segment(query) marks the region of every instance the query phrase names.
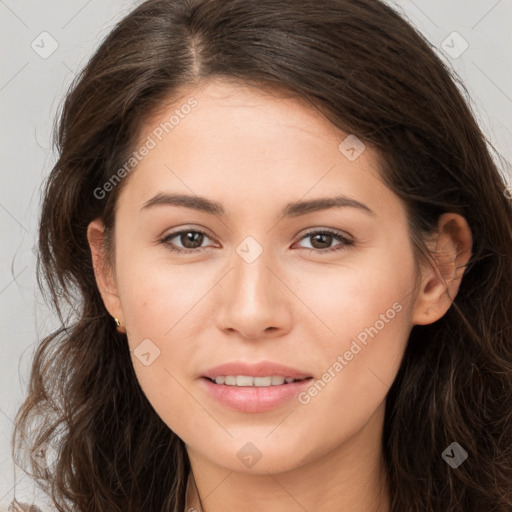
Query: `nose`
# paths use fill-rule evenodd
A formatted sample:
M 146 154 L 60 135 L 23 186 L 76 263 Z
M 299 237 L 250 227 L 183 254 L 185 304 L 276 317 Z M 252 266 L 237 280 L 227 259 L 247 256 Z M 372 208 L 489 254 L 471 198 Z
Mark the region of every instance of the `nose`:
M 276 264 L 271 255 L 269 250 L 263 250 L 262 254 L 250 263 L 245 260 L 235 252 L 232 259 L 229 273 L 221 282 L 217 293 L 218 307 L 216 307 L 217 323 L 219 329 L 232 336 L 236 334 L 240 337 L 247 340 L 259 340 L 278 337 L 284 335 L 291 329 L 292 323 L 291 301 L 293 294 L 287 286 L 286 280 L 281 276 Z

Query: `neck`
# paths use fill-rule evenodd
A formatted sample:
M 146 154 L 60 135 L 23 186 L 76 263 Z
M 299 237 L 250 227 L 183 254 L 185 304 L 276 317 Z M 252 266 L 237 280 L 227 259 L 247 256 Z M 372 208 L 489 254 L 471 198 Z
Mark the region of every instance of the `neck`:
M 186 512 L 219 512 L 227 510 L 236 510 L 240 512 L 303 512 L 307 510 L 323 510 L 327 511 L 354 510 L 361 512 L 390 512 L 389 493 L 382 453 L 381 443 L 384 408 L 380 408 L 363 428 L 343 444 L 318 457 L 313 457 L 299 467 L 278 473 L 254 474 L 233 471 L 218 465 L 188 447 L 193 479 L 189 479 Z M 199 493 L 197 497 L 196 486 Z

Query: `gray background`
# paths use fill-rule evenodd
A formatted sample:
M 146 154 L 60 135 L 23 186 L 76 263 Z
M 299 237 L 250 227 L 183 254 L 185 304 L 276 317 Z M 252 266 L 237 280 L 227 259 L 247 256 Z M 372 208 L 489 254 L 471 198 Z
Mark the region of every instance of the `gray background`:
M 56 160 L 51 145 L 51 132 L 56 112 L 72 79 L 114 24 L 140 2 L 125 0 L 54 0 L 43 2 L 39 0 L 0 0 L 1 54 L 0 94 L 1 124 L 0 142 L 1 148 L 0 228 L 2 235 L 0 254 L 0 332 L 0 511 L 5 510 L 14 496 L 16 475 L 16 498 L 27 502 L 42 501 L 36 497 L 33 482 L 11 461 L 10 444 L 14 417 L 25 393 L 31 360 L 36 342 L 58 324 L 38 293 L 35 277 L 35 244 L 40 202 L 40 186 Z M 512 161 L 511 133 L 512 119 L 512 39 L 511 34 L 512 0 L 394 0 L 410 21 L 438 48 L 438 54 L 454 68 L 466 84 L 472 99 L 472 107 L 484 132 L 506 163 Z M 506 167 L 506 180 L 511 184 L 510 167 Z M 465 40 L 469 46 L 459 55 L 464 48 Z M 462 37 L 450 35 L 455 31 Z

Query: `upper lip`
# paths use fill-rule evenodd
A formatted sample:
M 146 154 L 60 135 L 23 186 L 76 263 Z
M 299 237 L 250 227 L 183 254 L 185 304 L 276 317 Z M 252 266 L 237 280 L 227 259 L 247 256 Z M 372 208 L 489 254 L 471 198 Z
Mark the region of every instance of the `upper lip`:
M 279 376 L 288 377 L 296 379 L 304 379 L 312 376 L 302 371 L 281 364 L 265 361 L 257 363 L 250 363 L 239 361 L 234 361 L 214 367 L 204 372 L 202 376 L 212 379 L 219 376 L 234 376 L 241 375 L 258 377 L 273 376 Z

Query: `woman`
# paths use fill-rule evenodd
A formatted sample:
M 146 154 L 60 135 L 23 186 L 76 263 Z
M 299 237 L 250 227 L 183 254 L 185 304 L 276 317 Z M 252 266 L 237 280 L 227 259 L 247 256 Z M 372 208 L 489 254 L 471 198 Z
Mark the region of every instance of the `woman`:
M 123 19 L 98 50 L 67 95 L 58 130 L 59 158 L 47 182 L 40 226 L 40 269 L 64 326 L 41 342 L 32 369 L 30 393 L 17 416 L 16 440 L 27 443 L 29 427 L 36 419 L 41 422 L 28 448 L 39 451 L 43 464 L 32 457 L 32 470 L 59 510 L 101 511 L 352 510 L 372 512 L 509 510 L 512 505 L 512 332 L 509 318 L 512 305 L 512 212 L 505 185 L 489 153 L 484 138 L 449 72 L 418 33 L 386 4 L 373 0 L 272 1 L 232 0 L 148 0 Z

